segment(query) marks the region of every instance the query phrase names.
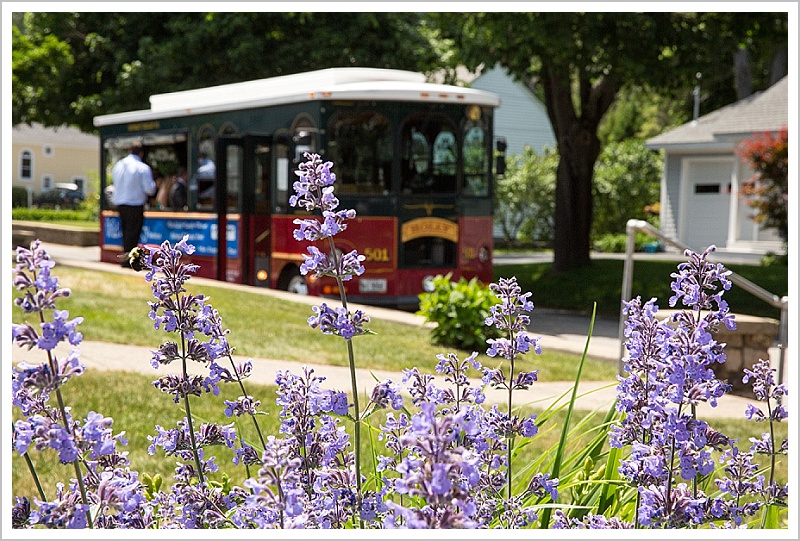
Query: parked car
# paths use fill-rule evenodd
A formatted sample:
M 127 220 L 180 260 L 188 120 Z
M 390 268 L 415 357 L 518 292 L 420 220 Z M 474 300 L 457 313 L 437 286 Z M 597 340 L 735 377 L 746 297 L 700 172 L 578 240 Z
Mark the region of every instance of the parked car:
M 82 203 L 85 197 L 82 190 L 75 183 L 56 183 L 53 189 L 41 193 L 34 197 L 33 205 L 43 208 L 76 208 Z

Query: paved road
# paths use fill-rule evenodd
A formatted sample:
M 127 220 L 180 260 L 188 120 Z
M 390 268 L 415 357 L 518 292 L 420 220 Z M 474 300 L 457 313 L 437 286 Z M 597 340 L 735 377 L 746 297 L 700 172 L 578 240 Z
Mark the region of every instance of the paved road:
M 498 265 L 553 262 L 553 251 L 529 252 L 495 254 L 494 263 Z M 710 260 L 725 264 L 758 265 L 763 256 L 759 254 L 731 253 L 719 250 L 709 257 Z M 634 261 L 656 260 L 667 261 L 681 261 L 685 259 L 682 253 L 676 252 L 661 252 L 652 254 L 637 252 L 634 256 Z M 608 259 L 625 260 L 625 253 L 609 253 L 591 252 L 591 259 Z

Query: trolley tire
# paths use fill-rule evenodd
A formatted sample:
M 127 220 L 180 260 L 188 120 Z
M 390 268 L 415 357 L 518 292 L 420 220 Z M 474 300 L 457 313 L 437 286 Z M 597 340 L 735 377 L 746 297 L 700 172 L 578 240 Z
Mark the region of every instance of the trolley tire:
M 298 268 L 293 266 L 285 268 L 282 273 L 281 280 L 281 287 L 279 288 L 288 292 L 303 295 L 308 295 L 308 286 L 304 277 L 300 273 Z

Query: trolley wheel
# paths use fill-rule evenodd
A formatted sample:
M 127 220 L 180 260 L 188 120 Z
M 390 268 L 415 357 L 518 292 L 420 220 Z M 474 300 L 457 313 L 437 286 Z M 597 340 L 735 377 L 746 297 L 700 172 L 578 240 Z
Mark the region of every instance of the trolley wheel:
M 281 281 L 281 288 L 291 293 L 302 295 L 308 295 L 308 287 L 305 278 L 300 273 L 297 267 L 292 266 L 283 270 Z

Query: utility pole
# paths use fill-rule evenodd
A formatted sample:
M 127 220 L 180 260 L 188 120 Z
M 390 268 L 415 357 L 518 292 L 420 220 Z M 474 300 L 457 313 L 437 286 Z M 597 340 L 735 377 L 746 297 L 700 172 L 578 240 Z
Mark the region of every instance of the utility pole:
M 693 91 L 694 102 L 693 109 L 693 121 L 697 121 L 699 117 L 700 101 L 700 85 L 699 83 L 702 75 L 699 71 L 696 75 L 697 83 Z

